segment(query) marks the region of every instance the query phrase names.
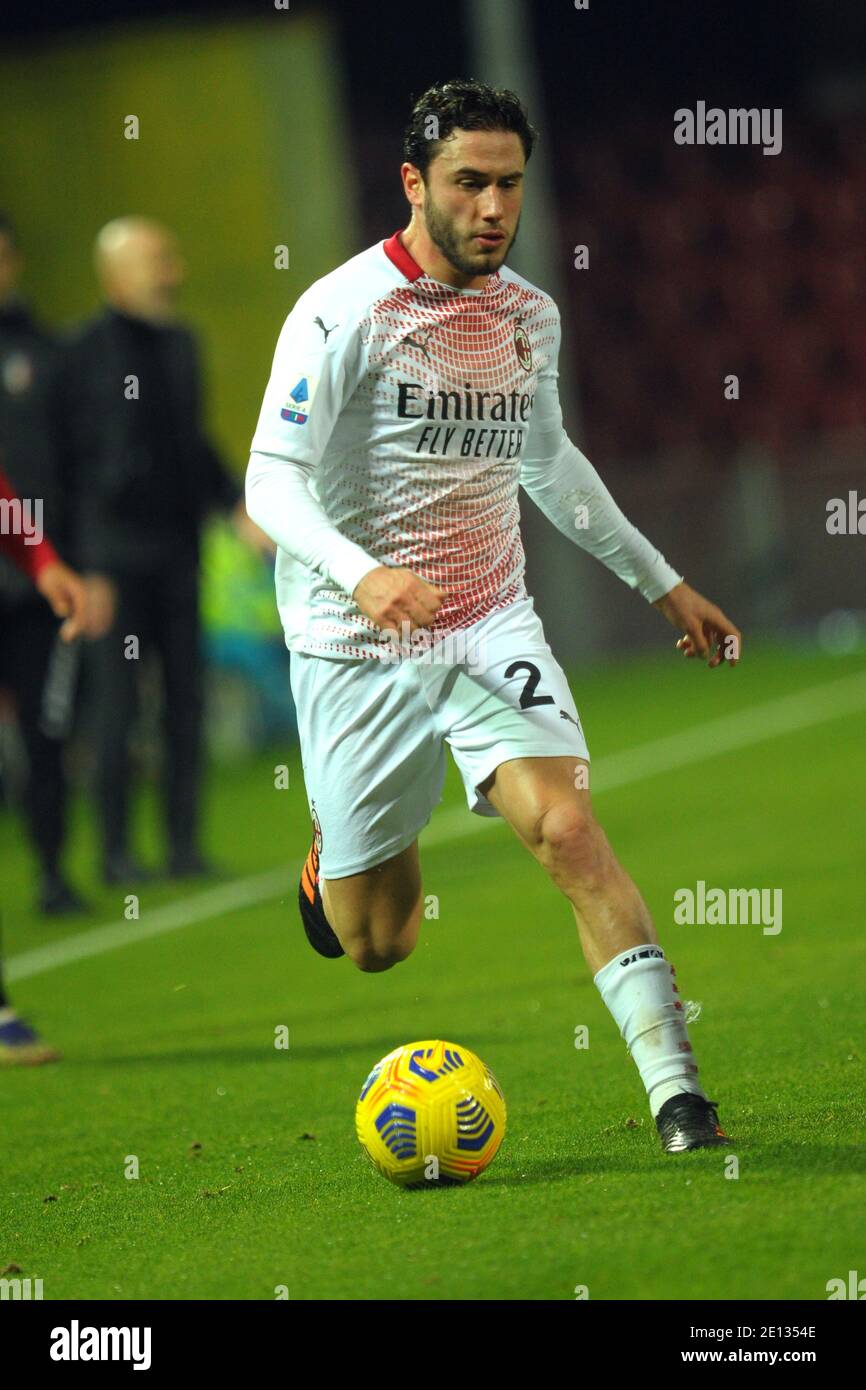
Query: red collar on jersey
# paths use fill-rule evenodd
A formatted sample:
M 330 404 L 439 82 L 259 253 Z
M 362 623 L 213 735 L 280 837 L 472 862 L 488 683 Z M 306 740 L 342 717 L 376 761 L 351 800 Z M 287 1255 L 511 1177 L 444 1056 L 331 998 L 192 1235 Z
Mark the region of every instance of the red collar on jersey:
M 383 245 L 384 252 L 401 273 L 410 281 L 415 281 L 424 274 L 422 267 L 417 263 L 402 243 L 400 239 L 400 233 L 402 229 L 398 229 Z

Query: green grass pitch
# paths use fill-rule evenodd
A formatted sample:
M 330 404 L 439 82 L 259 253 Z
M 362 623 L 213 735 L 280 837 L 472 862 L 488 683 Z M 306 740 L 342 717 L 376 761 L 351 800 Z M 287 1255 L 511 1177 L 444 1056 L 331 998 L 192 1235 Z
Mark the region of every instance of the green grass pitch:
M 282 1285 L 291 1299 L 573 1299 L 579 1285 L 594 1299 L 826 1299 L 826 1281 L 863 1267 L 863 1173 L 864 789 L 866 778 L 863 708 L 719 753 L 708 733 L 704 757 L 605 791 L 604 758 L 733 714 L 748 733 L 759 705 L 863 672 L 863 659 L 778 647 L 751 650 L 739 669 L 710 672 L 671 653 L 572 674 L 572 686 L 599 770 L 595 810 L 651 907 L 684 996 L 704 1006 L 691 1032 L 703 1082 L 735 1144 L 740 1177 L 725 1177 L 726 1149 L 676 1156 L 662 1154 L 638 1076 L 583 964 L 569 907 L 503 824 L 474 826 L 453 768 L 422 853 L 426 891 L 440 900 L 413 957 L 389 973 L 364 976 L 345 961 L 324 962 L 307 947 L 294 906 L 298 871 L 308 845 L 308 820 L 298 757 L 292 753 L 290 789 L 273 788 L 274 756 L 210 777 L 207 844 L 232 878 L 286 864 L 286 895 L 13 981 L 14 1002 L 65 1054 L 59 1066 L 1 1071 L 0 1265 L 43 1280 L 44 1298 L 271 1299 Z M 381 1180 L 362 1156 L 352 1128 L 355 1099 L 370 1065 L 398 1043 L 441 1036 L 475 1049 L 496 1071 L 510 1109 L 506 1139 L 492 1167 L 468 1188 L 403 1193 Z M 84 807 L 76 806 L 73 868 L 97 905 L 92 920 L 59 926 L 30 915 L 29 863 L 17 824 L 0 822 L 6 960 L 120 917 L 119 897 L 88 882 L 94 835 Z M 673 893 L 702 879 L 712 886 L 782 888 L 783 931 L 767 937 L 758 926 L 674 926 Z M 152 910 L 203 890 L 160 885 L 141 893 L 141 926 Z M 463 804 L 463 834 L 438 840 L 434 826 Z M 139 810 L 153 849 L 150 792 Z M 589 1026 L 589 1049 L 574 1048 L 575 1027 Z M 273 1046 L 278 1026 L 289 1028 L 289 1050 Z M 124 1177 L 128 1155 L 137 1156 L 140 1177 Z

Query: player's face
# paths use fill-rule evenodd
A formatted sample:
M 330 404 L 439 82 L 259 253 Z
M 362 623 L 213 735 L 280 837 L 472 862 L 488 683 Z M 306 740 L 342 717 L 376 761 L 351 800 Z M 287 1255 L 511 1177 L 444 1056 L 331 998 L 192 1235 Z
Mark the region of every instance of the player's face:
M 437 248 L 459 274 L 471 277 L 487 276 L 500 268 L 516 238 L 522 203 L 525 157 L 519 135 L 505 131 L 456 131 L 444 144 L 428 167 L 421 210 L 428 234 Z

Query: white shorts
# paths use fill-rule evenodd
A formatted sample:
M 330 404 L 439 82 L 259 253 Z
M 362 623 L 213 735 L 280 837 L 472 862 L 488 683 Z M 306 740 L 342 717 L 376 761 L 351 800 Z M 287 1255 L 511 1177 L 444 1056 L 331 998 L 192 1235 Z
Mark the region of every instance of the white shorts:
M 441 798 L 445 774 L 445 744 L 449 746 L 462 777 L 470 811 L 491 817 L 499 814 L 477 789 L 501 763 L 515 758 L 565 755 L 590 760 L 578 714 L 565 676 L 548 645 L 531 597 L 526 597 L 429 649 L 423 659 L 413 653 L 395 660 L 331 658 L 297 652 L 291 653 L 291 687 L 297 710 L 305 784 L 320 847 L 321 877 L 339 878 L 364 871 L 399 853 L 417 838 Z

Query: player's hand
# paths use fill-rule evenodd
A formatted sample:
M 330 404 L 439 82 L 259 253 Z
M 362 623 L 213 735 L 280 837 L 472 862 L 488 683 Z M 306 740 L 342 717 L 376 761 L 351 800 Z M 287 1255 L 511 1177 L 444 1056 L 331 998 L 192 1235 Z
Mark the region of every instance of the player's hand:
M 667 594 L 653 604 L 674 626 L 685 632 L 676 645 L 686 657 L 707 659 L 708 668 L 715 668 L 727 661 L 729 665 L 735 666 L 741 654 L 742 638 L 741 633 L 719 608 L 683 582 L 677 585 Z
M 73 641 L 85 632 L 87 620 L 87 592 L 83 579 L 60 560 L 45 566 L 40 572 L 35 582 L 38 590 L 47 601 L 57 617 L 65 619 L 60 629 L 60 635 L 65 642 Z
M 404 621 L 410 633 L 430 625 L 447 594 L 444 590 L 422 579 L 403 567 L 379 566 L 366 574 L 354 590 L 353 597 L 361 611 L 380 628 L 402 634 Z
M 117 606 L 117 590 L 112 580 L 103 574 L 94 573 L 83 576 L 86 594 L 86 613 L 84 631 L 86 637 L 92 640 L 96 640 L 102 637 L 112 628 Z

